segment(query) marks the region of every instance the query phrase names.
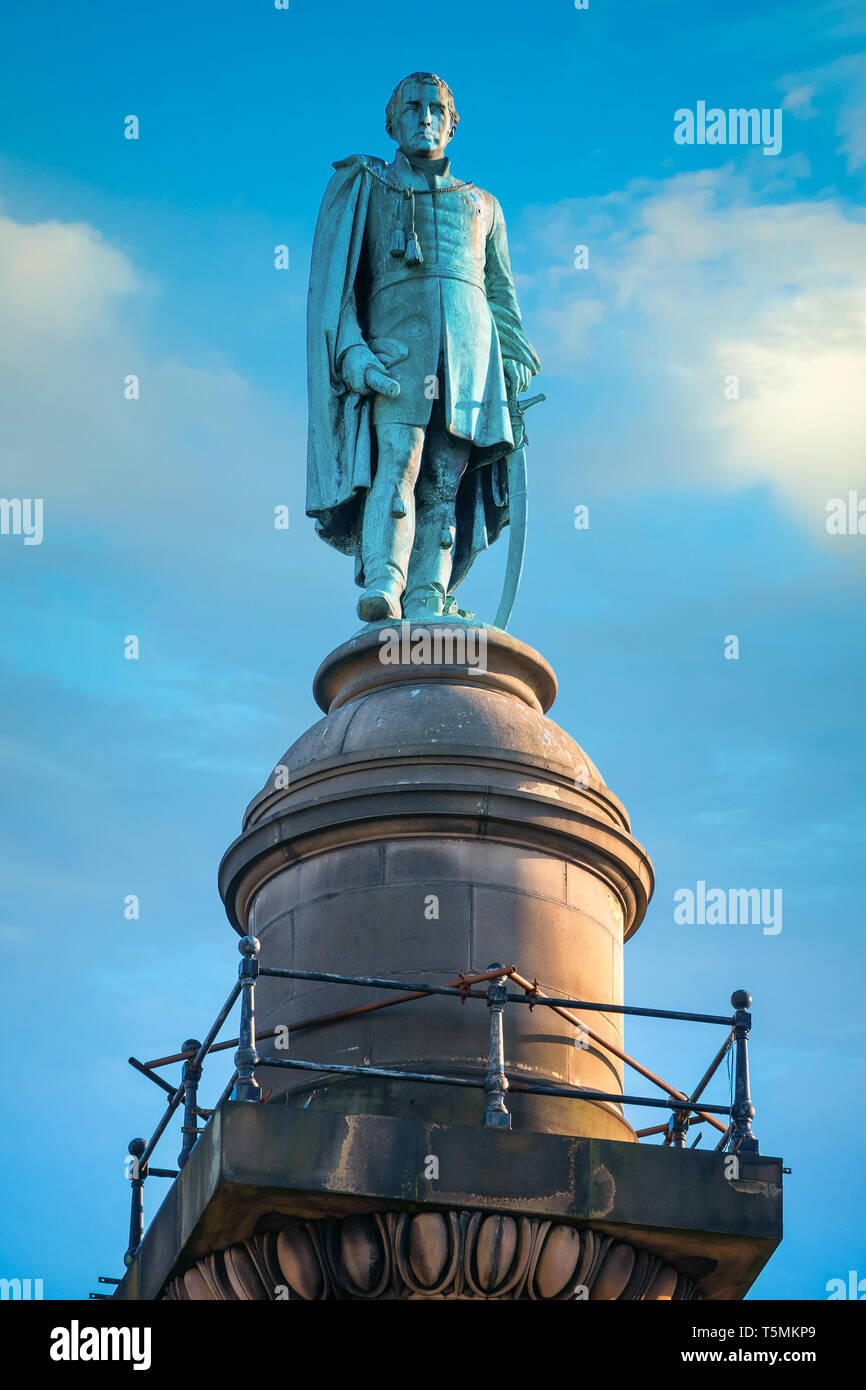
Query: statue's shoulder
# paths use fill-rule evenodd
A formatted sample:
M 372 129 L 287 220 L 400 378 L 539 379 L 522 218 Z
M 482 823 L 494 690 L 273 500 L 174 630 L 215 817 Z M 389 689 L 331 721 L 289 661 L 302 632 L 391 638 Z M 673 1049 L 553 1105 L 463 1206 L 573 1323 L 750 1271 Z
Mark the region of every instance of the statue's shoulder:
M 504 223 L 503 213 L 498 200 L 492 193 L 476 184 L 472 184 L 472 194 L 480 203 L 485 215 L 488 235 L 492 235 L 495 229 Z
M 333 167 L 336 171 L 347 170 L 358 172 L 369 171 L 373 169 L 380 173 L 386 166 L 386 162 L 379 157 L 359 154 L 354 154 L 333 162 Z
M 362 187 L 365 180 L 371 180 L 381 176 L 380 169 L 384 167 L 384 162 L 376 157 L 356 154 L 333 162 L 333 172 L 323 196 L 321 215 L 332 216 L 335 208 L 342 206 L 348 200 L 352 200 Z
M 501 205 L 495 195 L 486 190 L 476 186 L 476 190 L 480 195 L 489 209 L 500 216 L 502 215 Z

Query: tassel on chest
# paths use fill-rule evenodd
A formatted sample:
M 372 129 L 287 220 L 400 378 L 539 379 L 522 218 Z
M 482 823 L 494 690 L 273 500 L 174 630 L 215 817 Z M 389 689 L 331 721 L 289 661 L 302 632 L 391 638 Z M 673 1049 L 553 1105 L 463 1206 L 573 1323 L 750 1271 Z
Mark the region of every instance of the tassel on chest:
M 375 179 L 396 195 L 398 199 L 390 248 L 390 256 L 409 266 L 423 265 L 424 257 L 416 230 L 415 219 L 416 196 L 460 193 L 475 186 L 470 182 L 456 183 L 442 187 L 431 187 L 427 189 L 416 189 L 412 186 L 394 184 L 374 168 L 365 163 L 364 167 Z
M 402 199 L 402 205 L 398 210 L 390 251 L 391 256 L 397 259 L 403 259 L 407 265 L 417 265 L 423 263 L 423 257 L 415 226 L 415 190 L 411 187 L 405 189 Z

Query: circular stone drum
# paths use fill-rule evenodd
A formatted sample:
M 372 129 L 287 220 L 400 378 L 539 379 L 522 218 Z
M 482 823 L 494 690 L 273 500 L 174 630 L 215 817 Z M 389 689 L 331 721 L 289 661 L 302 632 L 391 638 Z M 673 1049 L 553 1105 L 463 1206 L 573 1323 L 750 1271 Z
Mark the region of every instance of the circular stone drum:
M 652 891 L 652 868 L 645 850 L 632 838 L 627 813 L 578 744 L 545 716 L 557 693 L 554 671 L 536 651 L 500 631 L 439 622 L 366 630 L 328 655 L 314 679 L 314 694 L 325 716 L 292 745 L 246 812 L 243 832 L 223 857 L 219 885 L 232 925 L 261 939 L 261 965 L 444 985 L 499 964 L 511 966 L 549 995 L 615 1004 L 622 1002 L 622 946 L 641 921 Z M 483 1090 L 328 1073 L 328 1064 L 350 1064 L 484 1078 L 490 1025 L 484 1001 L 427 996 L 300 1031 L 258 1043 L 260 1055 L 321 1061 L 318 1073 L 260 1068 L 257 1076 L 272 1102 L 352 1113 L 408 1115 L 439 1122 L 480 1123 L 485 1101 Z M 622 1093 L 622 1064 L 551 1009 L 514 1003 L 504 1010 L 505 1069 L 513 1086 L 506 1099 L 514 1128 L 622 1139 L 635 1137 L 617 1104 L 533 1095 L 514 1089 L 523 1081 L 542 1081 Z M 264 977 L 256 987 L 258 1034 L 393 997 L 383 989 Z M 580 1016 L 605 1040 L 622 1047 L 622 1015 L 586 1011 Z

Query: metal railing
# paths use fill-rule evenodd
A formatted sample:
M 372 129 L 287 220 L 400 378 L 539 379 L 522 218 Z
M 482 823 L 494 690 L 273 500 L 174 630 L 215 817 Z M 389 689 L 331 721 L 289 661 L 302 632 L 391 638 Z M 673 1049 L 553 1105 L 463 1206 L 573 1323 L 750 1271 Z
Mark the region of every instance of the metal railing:
M 149 1141 L 136 1137 L 128 1144 L 131 1199 L 129 1243 L 123 1262 L 130 1266 L 144 1234 L 143 1191 L 146 1177 L 176 1178 L 187 1161 L 206 1124 L 226 1098 L 256 1104 L 265 1099 L 255 1072 L 263 1067 L 481 1089 L 486 1097 L 480 1121 L 483 1126 L 504 1129 L 512 1127 L 506 1097 L 511 1092 L 671 1110 L 668 1121 L 636 1132 L 638 1139 L 663 1134 L 665 1145 L 684 1149 L 689 1126 L 706 1123 L 721 1134 L 716 1150 L 757 1155 L 760 1147 L 750 1125 L 755 1113 L 750 1094 L 748 1052 L 751 994 L 739 989 L 730 996 L 734 1015 L 712 1015 L 548 996 L 513 965 L 492 964 L 483 974 L 459 976 L 444 985 L 260 966 L 258 939 L 245 935 L 238 944 L 241 957 L 238 979 L 202 1043 L 193 1038 L 183 1042 L 180 1052 L 146 1062 L 130 1057 L 130 1064 L 169 1094 L 166 1109 Z M 373 1066 L 259 1056 L 255 1023 L 255 986 L 260 977 L 349 985 L 393 992 L 393 997 L 276 1028 L 259 1035 L 259 1040 L 297 1031 L 305 1031 L 429 996 L 441 995 L 485 1001 L 488 1009 L 488 1060 L 485 1076 L 452 1075 Z M 504 1008 L 511 1005 L 552 1009 L 593 1042 L 667 1094 L 666 1098 L 606 1092 L 591 1088 L 518 1079 L 505 1073 Z M 692 1093 L 686 1095 L 597 1032 L 573 1011 L 580 1010 L 725 1026 L 726 1038 Z M 198 1090 L 206 1055 L 235 1047 L 235 1070 L 213 1110 L 198 1107 Z M 182 1140 L 176 1169 L 151 1168 L 149 1160 L 176 1110 L 183 1104 Z M 697 1102 L 732 1047 L 734 1052 L 733 1096 L 728 1106 Z M 240 996 L 239 1037 L 218 1043 L 215 1039 Z M 173 1087 L 156 1073 L 156 1068 L 183 1062 L 180 1085 Z

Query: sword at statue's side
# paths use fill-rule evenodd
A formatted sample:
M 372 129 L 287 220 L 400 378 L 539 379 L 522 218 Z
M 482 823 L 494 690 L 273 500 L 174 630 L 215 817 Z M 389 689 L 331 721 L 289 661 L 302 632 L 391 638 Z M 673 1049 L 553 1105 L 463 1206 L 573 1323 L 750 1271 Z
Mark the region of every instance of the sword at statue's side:
M 547 399 L 543 393 L 522 402 L 515 396 L 509 395 L 508 404 L 515 446 L 506 458 L 509 517 L 509 541 L 506 571 L 501 598 L 493 625 L 500 630 L 507 630 L 516 598 L 523 568 L 526 540 L 528 511 L 526 447 L 529 442 L 525 427 L 524 412 L 530 407 Z

